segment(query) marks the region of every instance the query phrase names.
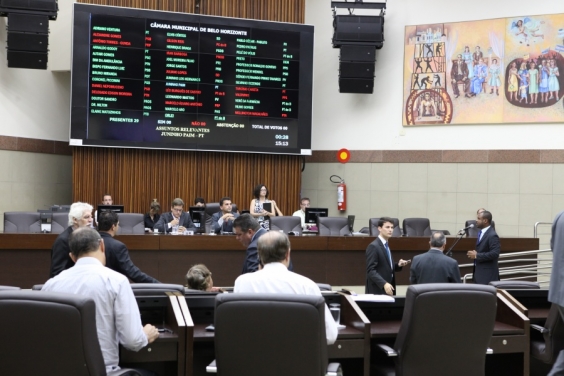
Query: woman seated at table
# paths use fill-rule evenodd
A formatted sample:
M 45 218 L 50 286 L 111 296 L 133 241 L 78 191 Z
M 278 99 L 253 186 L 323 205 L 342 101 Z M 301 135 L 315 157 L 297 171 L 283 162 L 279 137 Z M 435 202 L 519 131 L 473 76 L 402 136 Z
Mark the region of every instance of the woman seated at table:
M 215 292 L 224 292 L 221 288 L 217 287 L 213 287 L 212 273 L 209 270 L 204 264 L 197 264 L 190 268 L 186 275 L 186 280 L 187 282 L 186 287 L 193 290 L 197 290 Z
M 157 201 L 157 199 L 153 199 L 153 200 L 150 205 L 150 209 L 149 213 L 146 213 L 144 217 L 144 226 L 147 232 L 148 231 L 153 231 L 154 226 L 160 218 L 160 214 L 159 214 L 161 209 L 160 205 Z
M 273 216 L 284 216 L 280 210 L 277 206 L 275 201 L 268 199 L 269 192 L 266 186 L 262 184 L 260 184 L 255 187 L 254 192 L 254 198 L 251 202 L 250 207 L 250 213 L 253 217 L 257 219 L 261 226 L 267 230 L 269 229 L 269 224 L 268 217 Z M 271 211 L 266 211 L 262 206 L 266 203 L 271 203 Z

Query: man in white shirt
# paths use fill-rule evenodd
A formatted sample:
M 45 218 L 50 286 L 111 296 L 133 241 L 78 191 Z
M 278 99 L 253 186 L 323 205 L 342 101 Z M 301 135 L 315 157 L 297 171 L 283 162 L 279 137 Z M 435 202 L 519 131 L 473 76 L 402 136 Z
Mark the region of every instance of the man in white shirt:
M 288 266 L 290 262 L 290 243 L 288 237 L 282 233 L 272 231 L 265 234 L 258 239 L 258 247 L 259 255 L 264 265 L 262 269 L 253 273 L 249 273 L 239 276 L 235 282 L 234 293 L 247 293 L 251 292 L 260 293 L 276 293 L 310 295 L 322 296 L 319 288 L 312 280 L 288 270 Z M 338 328 L 327 306 L 325 306 L 325 321 L 327 344 L 333 344 L 336 340 L 338 333 Z
M 309 207 L 310 207 L 310 202 L 309 198 L 305 197 L 301 199 L 300 204 L 300 210 L 295 211 L 292 215 L 297 216 L 301 218 L 301 225 L 303 229 L 306 229 L 315 224 L 310 225 L 305 223 L 305 209 Z
M 72 232 L 69 243 L 71 252 L 71 257 L 75 263 L 74 267 L 66 270 L 47 281 L 41 291 L 65 292 L 82 295 L 92 298 L 96 305 L 96 319 L 97 333 L 107 372 L 119 370 L 119 344 L 136 352 L 159 337 L 158 329 L 149 324 L 142 326 L 138 306 L 128 280 L 125 276 L 104 266 L 106 261 L 104 243 L 101 237 L 93 228 L 82 227 Z M 143 370 L 140 370 L 142 374 L 150 374 Z

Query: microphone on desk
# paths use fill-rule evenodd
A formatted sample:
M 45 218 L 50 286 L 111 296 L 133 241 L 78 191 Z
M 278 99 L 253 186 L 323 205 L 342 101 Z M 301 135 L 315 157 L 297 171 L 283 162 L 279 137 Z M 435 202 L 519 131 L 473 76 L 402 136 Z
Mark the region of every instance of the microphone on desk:
M 466 231 L 467 230 L 475 227 L 475 224 L 470 224 L 470 225 L 458 231 L 460 232 L 458 232 L 459 234 Z

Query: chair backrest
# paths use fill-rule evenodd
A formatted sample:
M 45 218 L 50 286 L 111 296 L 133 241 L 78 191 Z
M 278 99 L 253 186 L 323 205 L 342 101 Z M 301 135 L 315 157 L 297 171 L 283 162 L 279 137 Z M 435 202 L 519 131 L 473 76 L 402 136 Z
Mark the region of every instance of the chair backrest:
M 400 329 L 394 347 L 399 354 L 396 364 L 396 375 L 484 375 L 485 367 L 486 351 L 490 342 L 495 322 L 497 297 L 496 290 L 493 286 L 466 284 L 425 284 L 408 286 L 404 311 Z
M 144 215 L 139 213 L 118 213 L 119 225 L 117 235 L 134 234 L 144 234 Z
M 376 217 L 378 218 L 373 218 L 369 219 L 369 224 L 370 236 L 378 236 L 379 234 L 378 226 L 378 222 L 381 217 Z M 392 237 L 401 237 L 402 233 L 401 229 L 399 225 L 399 219 L 397 218 L 389 218 L 393 220 L 394 229 L 393 230 Z
M 183 296 L 185 292 L 184 286 L 180 285 L 173 284 L 155 283 L 132 283 L 131 287 L 135 296 L 145 296 L 164 295 L 168 292 L 180 292 Z
M 548 330 L 543 335 L 543 342 L 531 340 L 531 355 L 535 358 L 547 364 L 553 364 L 558 356 L 561 350 L 564 350 L 564 324 L 557 305 L 556 304 L 552 304 L 544 326 Z
M 32 286 L 31 290 L 34 291 L 39 291 L 43 288 L 44 284 L 36 284 Z
M 21 288 L 19 287 L 12 286 L 8 286 L 0 285 L 0 291 L 14 291 L 21 290 Z
M 325 375 L 327 366 L 327 343 L 325 329 L 325 299 L 320 296 L 314 296 L 279 294 L 238 294 L 220 294 L 216 296 L 215 317 L 215 353 L 218 370 L 222 375 L 271 376 L 303 375 L 314 376 Z
M 62 293 L 23 291 L 0 291 L 0 329 L 4 338 L 0 345 L 0 366 L 3 375 L 29 375 L 38 374 L 38 370 L 44 370 L 43 373 L 55 375 L 107 375 L 97 335 L 95 304 L 91 298 L 79 295 Z M 32 359 L 29 358 L 32 351 Z
M 276 216 L 270 218 L 270 230 L 277 231 L 282 231 L 287 234 L 292 231 L 294 232 L 301 233 L 302 231 L 301 222 L 301 218 L 296 216 Z
M 332 291 L 332 286 L 330 284 L 322 283 L 316 283 L 320 290 L 323 291 Z
M 538 282 L 526 281 L 503 280 L 501 281 L 493 281 L 489 282 L 489 284 L 499 289 L 510 290 L 536 289 L 540 289 L 540 285 Z
M 232 203 L 232 213 L 238 213 L 238 208 L 236 204 Z
M 41 232 L 41 227 L 40 212 L 4 212 L 4 233 L 37 233 Z
M 69 226 L 68 224 L 69 220 L 68 218 L 69 214 L 68 212 L 54 212 L 52 218 L 51 229 L 51 233 L 59 234 L 66 230 Z
M 325 236 L 334 235 L 332 236 L 338 235 L 336 236 L 350 235 L 350 231 L 348 223 L 348 218 L 344 217 L 318 217 L 318 227 L 319 235 Z
M 432 232 L 431 231 L 430 222 L 428 218 L 405 218 L 403 221 L 403 231 L 405 236 L 431 236 Z
M 468 229 L 465 231 L 468 238 L 469 237 L 478 237 L 478 232 L 481 230 L 476 227 L 472 227 L 474 228 Z M 467 220 L 465 223 L 464 227 L 468 227 L 470 224 L 474 224 L 472 225 L 476 226 L 476 220 Z M 494 230 L 495 228 L 495 221 L 492 221 L 491 226 Z
M 205 232 L 209 234 L 212 230 L 212 215 L 221 210 L 220 207 L 219 203 L 207 203 L 205 209 Z

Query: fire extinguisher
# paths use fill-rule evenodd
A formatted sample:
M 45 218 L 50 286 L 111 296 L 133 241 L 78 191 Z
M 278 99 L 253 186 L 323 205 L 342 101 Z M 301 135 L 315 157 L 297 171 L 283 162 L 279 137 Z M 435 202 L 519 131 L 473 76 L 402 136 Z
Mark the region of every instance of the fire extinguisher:
M 330 181 L 334 183 L 339 183 L 337 187 L 337 206 L 339 211 L 346 211 L 346 185 L 344 180 L 338 176 L 337 175 L 333 175 L 330 177 Z M 334 182 L 333 177 L 335 177 L 339 179 L 339 181 L 335 181 Z

